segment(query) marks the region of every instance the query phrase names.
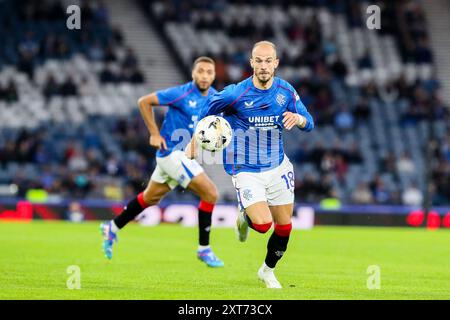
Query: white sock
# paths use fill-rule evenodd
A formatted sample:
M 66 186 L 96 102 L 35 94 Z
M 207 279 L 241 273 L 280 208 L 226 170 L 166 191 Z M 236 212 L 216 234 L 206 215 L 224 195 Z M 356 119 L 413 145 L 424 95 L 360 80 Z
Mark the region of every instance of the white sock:
M 115 220 L 111 220 L 110 227 L 111 225 L 111 231 L 114 233 L 116 233 L 120 230 L 116 225 L 114 221 Z
M 205 246 L 199 245 L 198 247 L 198 251 L 202 251 L 209 248 L 211 247 L 209 245 Z

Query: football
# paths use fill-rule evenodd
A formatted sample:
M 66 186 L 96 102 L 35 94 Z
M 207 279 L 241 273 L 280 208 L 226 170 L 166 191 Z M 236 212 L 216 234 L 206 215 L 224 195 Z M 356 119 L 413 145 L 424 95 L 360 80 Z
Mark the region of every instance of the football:
M 204 118 L 200 120 L 196 127 L 195 132 L 195 137 L 198 144 L 204 149 L 210 151 L 218 151 L 223 149 L 227 147 L 231 141 L 232 135 L 232 130 L 230 125 L 228 121 L 222 117 L 213 115 Z

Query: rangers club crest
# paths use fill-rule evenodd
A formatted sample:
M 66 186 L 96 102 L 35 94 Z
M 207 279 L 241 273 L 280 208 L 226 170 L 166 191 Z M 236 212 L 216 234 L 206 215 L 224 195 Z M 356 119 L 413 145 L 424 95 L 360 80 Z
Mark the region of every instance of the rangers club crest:
M 243 192 L 243 196 L 246 200 L 250 200 L 252 198 L 252 194 L 250 189 L 245 189 Z
M 282 106 L 284 105 L 286 101 L 286 97 L 282 94 L 278 93 L 280 94 L 277 94 L 276 100 L 279 105 Z

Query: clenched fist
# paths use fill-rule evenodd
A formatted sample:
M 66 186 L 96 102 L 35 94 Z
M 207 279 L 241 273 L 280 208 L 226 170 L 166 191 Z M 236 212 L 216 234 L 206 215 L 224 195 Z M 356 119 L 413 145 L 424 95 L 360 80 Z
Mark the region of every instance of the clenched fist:
M 302 128 L 306 125 L 306 119 L 302 116 L 300 114 L 294 113 L 288 111 L 283 113 L 283 122 L 284 126 L 287 130 L 291 130 L 294 126 L 298 126 Z

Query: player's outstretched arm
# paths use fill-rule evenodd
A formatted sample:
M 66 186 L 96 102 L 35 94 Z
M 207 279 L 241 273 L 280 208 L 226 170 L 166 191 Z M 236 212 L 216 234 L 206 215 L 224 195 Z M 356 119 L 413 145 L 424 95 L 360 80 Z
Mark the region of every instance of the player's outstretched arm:
M 225 111 L 229 107 L 231 107 L 235 98 L 234 93 L 235 85 L 231 84 L 226 87 L 221 91 L 216 93 L 210 97 L 209 97 L 207 102 L 200 113 L 199 120 L 207 116 L 212 115 L 217 115 Z
M 233 84 L 226 87 L 221 91 L 216 93 L 210 97 L 208 99 L 204 106 L 199 114 L 199 121 L 207 116 L 212 115 L 217 115 L 225 111 L 225 109 L 232 106 L 234 99 L 234 91 L 235 85 Z M 197 157 L 197 150 L 198 146 L 196 142 L 194 135 L 186 148 L 185 153 L 188 158 L 193 159 Z
M 153 147 L 160 149 L 167 149 L 167 145 L 165 140 L 160 134 L 159 129 L 156 123 L 153 110 L 153 106 L 160 106 L 156 93 L 153 93 L 142 97 L 138 101 L 139 109 L 142 117 L 146 125 L 150 135 L 149 144 Z

